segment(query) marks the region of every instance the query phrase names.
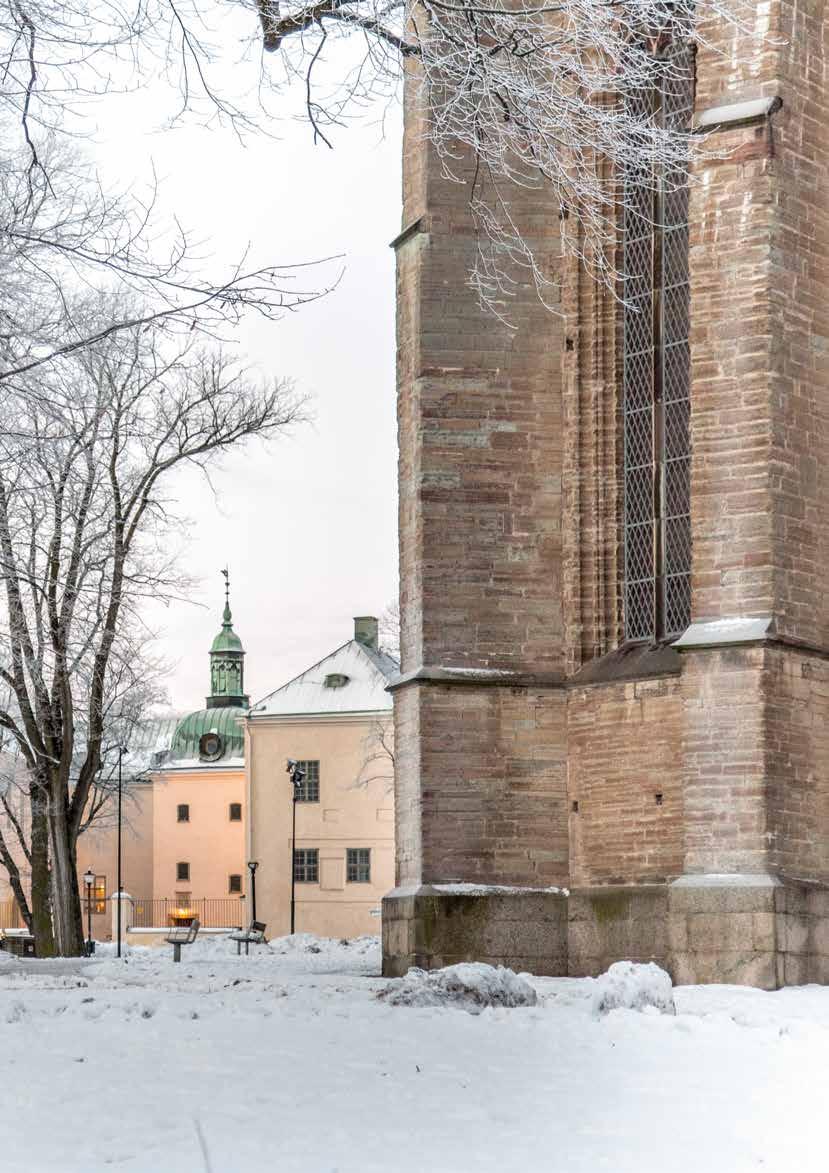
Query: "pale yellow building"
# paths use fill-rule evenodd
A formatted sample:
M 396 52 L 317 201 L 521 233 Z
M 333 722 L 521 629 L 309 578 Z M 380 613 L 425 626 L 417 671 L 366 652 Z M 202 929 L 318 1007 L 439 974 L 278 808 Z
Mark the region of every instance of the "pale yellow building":
M 385 687 L 398 670 L 397 662 L 378 648 L 378 621 L 370 616 L 355 619 L 354 638 L 252 707 L 246 720 L 246 786 L 248 821 L 248 859 L 257 862 L 256 881 L 257 918 L 267 923 L 269 937 L 289 933 L 292 868 L 296 902 L 295 931 L 342 937 L 379 932 L 381 896 L 394 886 L 394 818 L 391 698 Z M 296 842 L 292 841 L 293 787 L 285 767 L 289 759 L 297 760 L 305 774 L 296 805 Z

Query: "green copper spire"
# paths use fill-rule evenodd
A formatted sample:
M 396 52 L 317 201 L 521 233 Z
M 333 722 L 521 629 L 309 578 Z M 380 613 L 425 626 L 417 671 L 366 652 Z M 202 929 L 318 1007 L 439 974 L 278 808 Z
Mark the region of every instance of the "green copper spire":
M 233 629 L 229 597 L 229 571 L 225 567 L 221 572 L 225 579 L 225 604 L 222 617 L 222 628 L 213 641 L 210 651 L 211 681 L 211 694 L 207 699 L 207 709 L 230 706 L 245 707 L 249 706 L 249 699 L 244 693 L 244 650 L 240 639 Z

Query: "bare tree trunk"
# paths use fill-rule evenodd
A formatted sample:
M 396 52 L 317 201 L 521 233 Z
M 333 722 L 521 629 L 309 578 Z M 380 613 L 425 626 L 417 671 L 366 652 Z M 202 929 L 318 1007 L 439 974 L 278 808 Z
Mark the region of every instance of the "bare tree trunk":
M 52 908 L 56 937 L 57 953 L 61 956 L 82 956 L 84 951 L 84 943 L 81 902 L 78 887 L 75 851 L 69 847 L 64 836 L 53 838 L 52 875 Z
M 60 780 L 57 787 L 58 793 L 53 799 L 51 826 L 52 900 L 52 912 L 58 954 L 62 956 L 81 956 L 84 951 L 82 913 L 78 883 L 75 841 L 70 830 L 66 785 Z
M 51 906 L 51 887 L 49 863 L 49 835 L 47 810 L 40 794 L 33 794 L 32 799 L 31 822 L 31 930 L 34 936 L 37 955 L 41 957 L 55 956 L 55 944 L 52 925 Z

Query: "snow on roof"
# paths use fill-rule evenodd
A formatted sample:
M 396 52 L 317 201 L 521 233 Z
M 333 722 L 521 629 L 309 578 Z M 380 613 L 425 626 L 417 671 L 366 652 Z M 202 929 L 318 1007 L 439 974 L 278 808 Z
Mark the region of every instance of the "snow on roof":
M 259 716 L 349 713 L 391 711 L 393 701 L 385 686 L 399 672 L 398 663 L 384 652 L 375 651 L 356 640 L 351 640 L 292 680 L 270 694 L 250 709 L 250 716 L 254 719 Z M 346 677 L 344 683 L 336 678 Z
M 139 776 L 157 767 L 167 756 L 176 729 L 184 714 L 177 711 L 170 711 L 150 717 L 136 725 L 129 739 L 127 752 L 124 757 L 124 770 L 128 776 Z

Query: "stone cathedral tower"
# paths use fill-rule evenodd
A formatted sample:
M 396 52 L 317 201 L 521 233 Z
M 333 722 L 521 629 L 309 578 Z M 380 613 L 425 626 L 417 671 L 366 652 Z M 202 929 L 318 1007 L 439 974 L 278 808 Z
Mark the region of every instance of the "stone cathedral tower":
M 562 315 L 549 315 L 528 288 L 516 298 L 514 335 L 480 312 L 464 281 L 474 247 L 463 185 L 444 181 L 409 95 L 404 167 L 403 231 L 397 240 L 402 674 L 395 688 L 398 888 L 384 903 L 385 972 L 475 958 L 553 974 L 594 974 L 618 958 L 657 959 L 680 981 L 735 981 L 765 986 L 829 980 L 829 264 L 829 91 L 826 84 L 827 20 L 820 0 L 758 2 L 754 38 L 723 26 L 718 43 L 688 54 L 688 85 L 652 99 L 660 117 L 690 120 L 716 135 L 717 156 L 697 165 L 685 192 L 629 212 L 622 231 L 628 298 L 641 301 L 635 317 L 560 255 L 559 214 L 540 193 L 515 191 L 516 213 L 559 282 Z

